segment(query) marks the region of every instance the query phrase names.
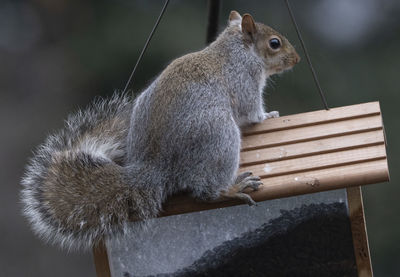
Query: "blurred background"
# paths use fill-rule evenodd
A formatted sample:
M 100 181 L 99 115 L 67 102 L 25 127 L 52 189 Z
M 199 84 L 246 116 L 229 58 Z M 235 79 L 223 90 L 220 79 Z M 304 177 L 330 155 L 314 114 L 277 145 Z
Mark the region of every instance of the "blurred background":
M 46 245 L 33 235 L 21 213 L 21 206 L 19 202 L 20 181 L 25 165 L 33 150 L 50 133 L 62 127 L 63 121 L 70 112 L 84 107 L 96 96 L 106 96 L 123 87 L 163 4 L 162 0 L 96 0 L 78 1 L 56 0 L 0 0 L 0 122 L 1 126 L 0 147 L 1 182 L 0 189 L 0 276 L 96 276 L 91 254 L 68 253 L 53 246 Z M 389 166 L 391 170 L 391 183 L 365 186 L 363 190 L 366 216 L 373 267 L 376 276 L 400 276 L 400 224 L 399 220 L 400 196 L 400 171 L 396 171 L 400 164 L 400 108 L 399 72 L 400 50 L 400 2 L 395 0 L 305 0 L 293 1 L 292 6 L 323 88 L 330 106 L 334 107 L 379 100 L 382 108 L 388 143 Z M 220 16 L 221 31 L 231 10 L 251 13 L 256 20 L 270 25 L 288 37 L 304 59 L 292 71 L 273 78 L 266 90 L 266 102 L 269 109 L 281 111 L 281 115 L 317 110 L 323 108 L 283 1 L 223 1 Z M 172 0 L 130 87 L 135 93 L 140 92 L 172 59 L 205 46 L 207 15 L 207 0 L 192 1 Z

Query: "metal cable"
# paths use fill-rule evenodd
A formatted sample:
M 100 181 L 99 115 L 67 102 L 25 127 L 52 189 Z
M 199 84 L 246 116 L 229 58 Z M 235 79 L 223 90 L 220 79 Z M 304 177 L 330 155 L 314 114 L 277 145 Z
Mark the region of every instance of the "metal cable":
M 308 64 L 313 76 L 315 84 L 316 84 L 318 90 L 322 101 L 324 105 L 326 110 L 330 110 L 329 109 L 326 99 L 319 82 L 315 71 L 311 62 L 311 60 L 306 48 L 305 44 L 302 38 L 299 28 L 297 24 L 293 13 L 289 4 L 289 0 L 285 0 L 286 5 L 290 15 L 291 19 L 296 31 L 301 44 L 302 48 L 307 60 Z
M 169 0 L 166 0 L 162 9 L 154 26 L 151 32 L 148 37 L 146 42 L 133 69 L 127 82 L 123 91 L 123 93 L 125 93 L 131 81 L 138 66 L 138 65 L 142 58 L 145 52 L 148 47 L 149 43 L 153 36 L 155 32 L 167 7 L 169 3 Z

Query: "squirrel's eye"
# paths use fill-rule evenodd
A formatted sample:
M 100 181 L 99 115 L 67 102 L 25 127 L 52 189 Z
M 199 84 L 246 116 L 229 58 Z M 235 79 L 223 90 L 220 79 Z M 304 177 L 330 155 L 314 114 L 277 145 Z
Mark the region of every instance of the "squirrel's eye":
M 269 45 L 272 49 L 277 50 L 279 47 L 280 49 L 281 44 L 279 39 L 275 38 L 273 38 L 269 40 Z

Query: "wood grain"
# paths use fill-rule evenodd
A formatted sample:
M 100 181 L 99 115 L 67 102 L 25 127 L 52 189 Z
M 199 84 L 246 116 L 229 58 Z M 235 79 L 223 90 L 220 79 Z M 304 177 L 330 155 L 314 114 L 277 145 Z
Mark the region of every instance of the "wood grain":
M 367 161 L 387 158 L 384 144 L 381 145 L 378 145 L 329 153 L 322 154 L 280 161 L 276 161 L 267 163 L 263 163 L 249 166 L 244 166 L 240 168 L 240 172 L 251 171 L 255 175 L 265 178 L 269 177 L 308 171 L 324 168 L 334 167 L 349 164 L 361 163 Z
M 254 149 L 263 148 L 274 146 L 283 145 L 299 142 L 317 140 L 325 138 L 334 137 L 340 138 L 341 136 L 375 130 L 382 130 L 382 120 L 380 115 L 375 115 L 373 116 L 346 120 L 344 121 L 330 122 L 323 124 L 296 128 L 294 129 L 282 130 L 254 135 L 244 137 L 242 143 L 242 151 L 246 151 Z M 268 120 L 267 120 L 261 124 L 268 124 Z
M 257 192 L 248 192 L 256 202 L 285 197 L 349 187 L 381 182 L 388 179 L 387 164 L 386 158 L 381 160 L 371 161 L 358 164 L 347 165 L 324 169 L 314 170 L 309 172 L 297 173 L 262 179 L 264 184 Z M 210 203 L 199 202 L 185 195 L 176 195 L 168 200 L 164 205 L 164 212 L 159 216 L 167 216 L 199 211 L 226 207 L 230 206 L 243 204 L 242 202 L 233 200 Z
M 371 146 L 374 145 L 384 144 L 384 136 L 382 130 L 375 130 L 377 131 L 372 131 L 341 136 L 340 139 L 334 137 L 297 143 L 288 144 L 283 146 L 269 147 L 241 152 L 240 163 L 241 167 L 253 164 L 263 163 L 296 158 L 334 152 L 351 149 Z
M 250 128 L 246 129 L 243 138 L 239 172 L 250 171 L 262 178 L 263 184 L 258 191 L 249 193 L 255 201 L 259 201 L 335 189 L 388 181 L 389 175 L 386 156 L 385 140 L 379 102 L 369 103 L 331 109 L 281 117 L 267 120 Z M 241 204 L 241 202 L 231 200 L 212 203 L 200 203 L 185 195 L 177 195 L 169 199 L 163 206 L 164 212 L 159 216 L 164 216 L 198 211 L 218 208 Z
M 95 266 L 96 272 L 96 276 L 99 277 L 111 277 L 111 274 L 109 265 L 109 261 L 106 247 L 103 241 L 100 242 L 100 243 L 93 248 L 93 255 Z
M 245 137 L 246 136 L 259 133 L 275 131 L 285 129 L 295 128 L 313 125 L 324 124 L 330 122 L 341 121 L 350 119 L 376 115 L 380 115 L 380 106 L 378 101 L 341 107 L 330 109 L 329 111 L 321 110 L 303 113 L 294 115 L 283 116 L 278 118 L 274 118 L 268 119 L 268 125 L 264 122 L 245 129 L 243 132 Z
M 372 277 L 373 273 L 370 255 L 367 233 L 362 198 L 361 187 L 357 186 L 357 187 L 346 188 L 348 202 L 349 212 L 353 241 L 354 250 L 358 273 L 358 276 L 363 277 Z

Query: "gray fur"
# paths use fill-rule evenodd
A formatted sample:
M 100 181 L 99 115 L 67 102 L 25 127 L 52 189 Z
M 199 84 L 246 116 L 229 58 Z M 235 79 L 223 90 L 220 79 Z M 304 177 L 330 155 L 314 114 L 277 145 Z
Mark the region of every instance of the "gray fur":
M 260 183 L 257 177 L 238 178 L 235 182 L 239 162 L 240 142 L 240 127 L 259 122 L 268 117 L 263 107 L 262 92 L 268 75 L 290 68 L 298 61 L 298 56 L 288 41 L 269 27 L 257 23 L 257 32 L 249 36 L 244 34 L 247 27 L 243 22 L 240 26 L 240 15 L 234 14 L 234 19 L 217 40 L 204 50 L 184 56 L 172 62 L 148 88 L 134 102 L 125 96 L 114 95 L 110 100 L 97 100 L 86 110 L 69 117 L 63 130 L 51 136 L 39 147 L 29 165 L 22 181 L 24 188 L 21 194 L 25 214 L 37 234 L 46 240 L 68 248 L 88 248 L 103 238 L 125 233 L 126 222 L 154 217 L 161 211 L 162 204 L 168 196 L 183 191 L 188 191 L 196 198 L 210 202 L 221 197 L 234 197 L 253 203 L 251 197 L 240 192 L 246 187 L 257 188 Z M 264 49 L 271 35 L 280 36 L 283 44 L 282 51 L 277 53 Z M 274 71 L 273 61 L 279 63 L 279 70 Z

